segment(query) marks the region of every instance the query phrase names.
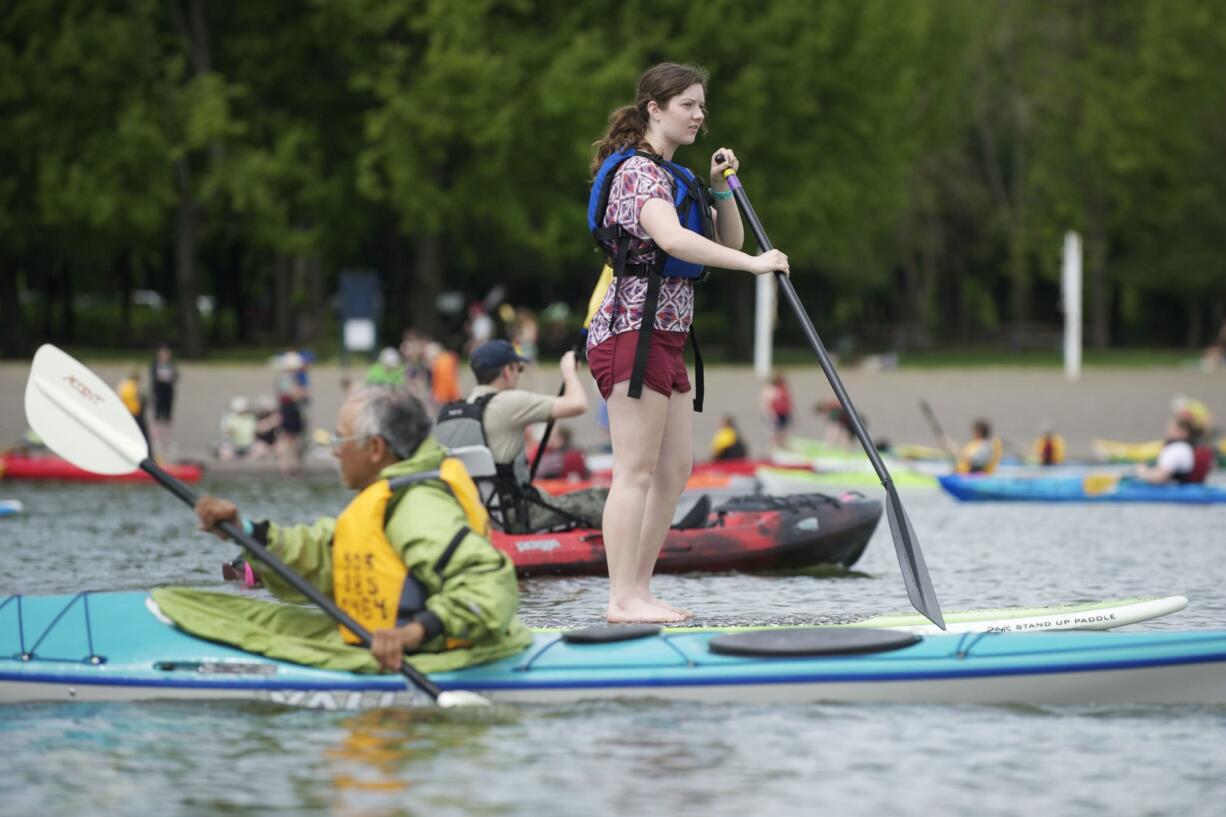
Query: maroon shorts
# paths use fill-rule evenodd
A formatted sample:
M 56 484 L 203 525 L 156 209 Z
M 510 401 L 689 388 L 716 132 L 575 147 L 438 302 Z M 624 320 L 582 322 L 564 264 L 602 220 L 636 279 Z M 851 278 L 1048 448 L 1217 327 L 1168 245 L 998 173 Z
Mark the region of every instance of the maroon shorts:
M 688 333 L 654 330 L 643 381 L 645 387 L 669 397 L 674 391 L 685 393 L 691 390 L 684 359 L 684 349 Z M 640 331 L 636 330 L 615 335 L 588 350 L 589 367 L 603 398 L 607 401 L 616 383 L 630 380 Z

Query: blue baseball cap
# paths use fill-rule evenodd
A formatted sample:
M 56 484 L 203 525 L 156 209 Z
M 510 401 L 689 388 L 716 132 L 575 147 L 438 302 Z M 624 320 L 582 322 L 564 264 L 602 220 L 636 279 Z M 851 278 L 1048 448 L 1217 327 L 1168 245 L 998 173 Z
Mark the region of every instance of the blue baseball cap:
M 509 341 L 499 339 L 487 342 L 473 351 L 470 361 L 470 366 L 474 373 L 479 375 L 483 372 L 490 372 L 498 370 L 507 365 L 518 362 L 527 363 L 530 359 L 520 355 Z

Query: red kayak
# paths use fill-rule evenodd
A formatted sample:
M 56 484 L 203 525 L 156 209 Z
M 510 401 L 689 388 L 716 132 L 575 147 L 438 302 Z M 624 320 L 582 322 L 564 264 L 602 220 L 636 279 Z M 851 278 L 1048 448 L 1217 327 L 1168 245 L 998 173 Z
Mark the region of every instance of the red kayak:
M 764 458 L 751 459 L 734 459 L 696 463 L 686 486 L 686 491 L 726 488 L 731 486 L 737 477 L 754 477 L 759 469 L 765 467 L 811 471 L 809 463 L 782 463 Z M 554 496 L 592 487 L 608 487 L 611 483 L 611 470 L 593 469 L 589 479 L 548 478 L 534 480 L 533 485 L 544 492 Z
M 781 497 L 759 496 L 738 497 L 711 511 L 708 504 L 694 526 L 674 527 L 669 531 L 656 566 L 656 573 L 788 570 L 825 564 L 849 567 L 860 558 L 881 516 L 881 502 L 857 496 L 842 499 L 816 494 Z M 575 529 L 566 531 L 515 535 L 493 532 L 493 544 L 511 556 L 520 575 L 605 575 L 607 568 L 602 533 L 591 529 Z
M 89 482 L 151 482 L 152 478 L 145 472 L 136 470 L 126 474 L 112 475 L 101 475 L 83 470 L 54 455 L 26 456 L 9 452 L 0 455 L 0 476 L 9 479 L 78 481 Z M 163 470 L 183 482 L 194 483 L 200 481 L 204 468 L 194 464 L 162 464 Z
M 753 495 L 733 498 L 714 510 L 700 499 L 699 512 L 687 514 L 687 523 L 669 530 L 656 566 L 656 572 L 788 571 L 823 565 L 850 567 L 861 557 L 881 517 L 881 503 L 857 495 L 839 498 L 818 494 L 779 497 Z M 602 533 L 597 530 L 581 528 L 556 532 L 510 535 L 495 530 L 492 535 L 493 544 L 511 557 L 520 576 L 546 575 L 606 575 L 607 569 Z M 253 587 L 259 582 L 242 559 L 223 565 L 223 578 Z
M 687 481 L 685 491 L 690 492 L 705 490 L 715 490 L 735 488 L 739 484 L 744 492 L 752 489 L 752 481 L 739 474 L 708 471 L 701 472 L 695 471 Z M 598 474 L 587 480 L 576 480 L 556 478 L 538 479 L 533 482 L 534 487 L 547 494 L 555 496 L 593 487 L 610 487 L 612 481 L 611 474 Z

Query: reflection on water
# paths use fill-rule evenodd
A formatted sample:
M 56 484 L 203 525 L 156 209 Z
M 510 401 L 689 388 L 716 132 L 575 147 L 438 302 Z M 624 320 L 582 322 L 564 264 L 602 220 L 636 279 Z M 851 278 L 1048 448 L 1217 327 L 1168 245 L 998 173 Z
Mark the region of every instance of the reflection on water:
M 383 710 L 353 714 L 295 710 L 256 704 L 50 704 L 0 707 L 0 744 L 5 750 L 0 786 L 0 815 L 226 814 L 415 815 L 769 815 L 1218 814 L 1226 788 L 1226 709 L 1218 707 L 703 706 L 679 703 L 602 701 L 563 707 L 523 707 L 490 713 Z M 1187 594 L 1190 608 L 1147 628 L 1226 627 L 1226 509 L 1129 506 L 956 505 L 938 493 L 913 491 L 903 496 L 945 609 L 1073 601 L 1151 594 Z M 4 495 L 25 502 L 25 516 L 0 521 L 0 592 L 60 593 L 87 589 L 144 589 L 159 583 L 222 587 L 219 566 L 238 550 L 194 531 L 190 512 L 156 486 L 37 486 L 4 484 Z M 696 612 L 700 624 L 786 624 L 841 620 L 906 608 L 907 602 L 888 530 L 880 529 L 853 574 L 786 576 L 664 576 L 656 580 L 661 595 Z M 292 522 L 339 510 L 347 494 L 333 483 L 268 482 L 211 484 L 207 490 L 235 499 L 250 515 Z M 584 577 L 524 581 L 521 615 L 536 627 L 597 624 L 608 589 L 604 579 Z

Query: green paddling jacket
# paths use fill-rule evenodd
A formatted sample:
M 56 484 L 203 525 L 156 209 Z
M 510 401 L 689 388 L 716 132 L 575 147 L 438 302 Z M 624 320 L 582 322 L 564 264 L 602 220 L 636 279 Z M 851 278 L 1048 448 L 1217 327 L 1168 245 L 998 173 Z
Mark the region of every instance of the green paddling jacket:
M 384 530 L 391 545 L 399 553 L 409 571 L 426 589 L 426 607 L 442 626 L 409 661 L 424 672 L 446 671 L 502 658 L 527 648 L 532 636 L 516 616 L 518 589 L 513 563 L 483 537 L 470 531 L 458 544 L 440 577 L 433 568 L 458 530 L 468 525 L 464 511 L 442 481 L 431 480 L 410 486 L 398 494 Z M 152 594 L 161 611 L 187 632 L 268 656 L 331 669 L 364 672 L 379 672 L 379 666 L 367 648 L 345 645 L 335 623 L 319 608 L 302 606 L 307 600 L 270 570 L 255 561 L 252 565 L 271 594 L 292 604 L 268 602 L 248 597 L 177 588 L 160 588 Z M 256 525 L 256 537 L 265 539 L 270 551 L 325 595 L 333 596 L 332 543 L 335 518 L 321 518 L 311 525 L 279 526 L 268 522 Z M 410 458 L 381 471 L 380 479 L 438 469 L 446 452 L 429 436 Z M 446 650 L 447 639 L 461 639 L 472 644 L 467 648 Z

